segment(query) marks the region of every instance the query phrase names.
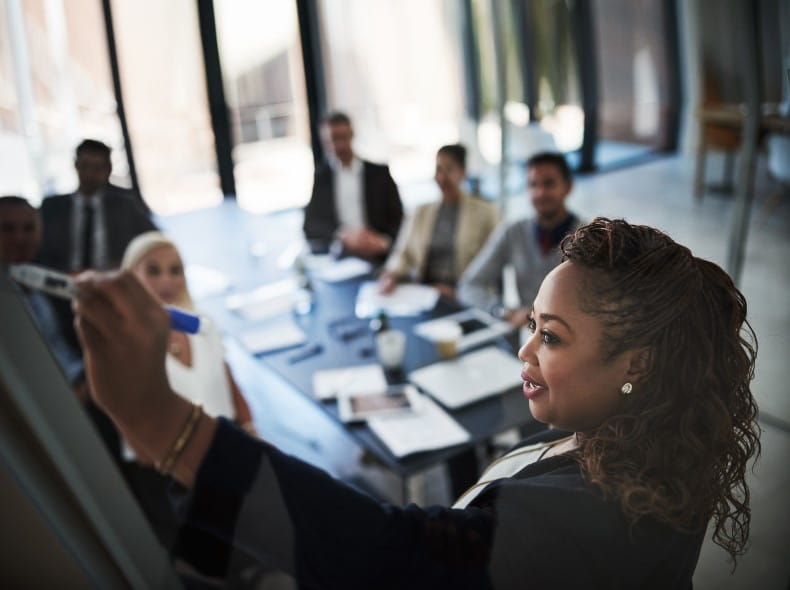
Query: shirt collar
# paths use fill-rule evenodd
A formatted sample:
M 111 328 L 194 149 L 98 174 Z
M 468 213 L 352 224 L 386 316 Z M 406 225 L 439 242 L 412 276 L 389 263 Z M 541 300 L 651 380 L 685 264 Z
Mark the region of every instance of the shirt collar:
M 576 221 L 575 215 L 569 212 L 564 220 L 557 226 L 549 231 L 543 228 L 538 224 L 536 218 L 535 227 L 535 234 L 538 241 L 541 245 L 544 252 L 555 248 L 570 231 L 572 226 Z
M 362 168 L 362 161 L 355 154 L 352 158 L 351 164 L 348 168 L 344 168 L 341 163 L 334 154 L 327 154 L 327 161 L 330 167 L 334 172 L 343 171 L 358 174 Z
M 92 195 L 88 197 L 82 193 L 78 190 L 73 194 L 75 201 L 80 204 L 80 206 L 84 205 L 86 202 L 97 203 L 103 200 L 105 190 L 106 189 L 102 188 L 98 190 Z

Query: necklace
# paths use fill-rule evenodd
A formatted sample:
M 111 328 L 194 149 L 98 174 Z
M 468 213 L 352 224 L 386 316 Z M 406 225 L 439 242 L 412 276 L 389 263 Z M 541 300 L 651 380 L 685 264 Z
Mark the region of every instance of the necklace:
M 168 346 L 168 350 L 171 354 L 175 356 L 179 356 L 183 352 L 183 348 L 180 342 L 173 338 L 171 338 Z

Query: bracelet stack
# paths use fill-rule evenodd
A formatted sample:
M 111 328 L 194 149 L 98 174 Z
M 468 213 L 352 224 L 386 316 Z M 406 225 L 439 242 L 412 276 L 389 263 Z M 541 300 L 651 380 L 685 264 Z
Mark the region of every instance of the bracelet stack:
M 257 436 L 257 431 L 255 425 L 253 421 L 248 421 L 239 425 L 244 431 L 253 436 Z
M 157 464 L 157 470 L 163 475 L 170 475 L 176 463 L 183 453 L 184 449 L 194 433 L 198 422 L 202 412 L 202 405 L 198 403 L 192 405 L 192 410 L 180 434 L 162 461 Z

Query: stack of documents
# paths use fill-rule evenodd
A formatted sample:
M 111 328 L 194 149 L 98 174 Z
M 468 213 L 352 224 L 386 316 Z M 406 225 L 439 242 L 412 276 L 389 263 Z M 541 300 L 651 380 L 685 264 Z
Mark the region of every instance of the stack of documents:
M 342 394 L 348 394 L 381 392 L 387 389 L 387 381 L 381 365 L 377 364 L 366 365 L 323 370 L 313 373 L 313 385 L 314 395 L 321 400 L 333 399 Z
M 400 458 L 413 453 L 439 449 L 467 442 L 470 438 L 469 433 L 431 399 L 426 396 L 420 396 L 420 403 L 414 412 L 401 414 L 368 418 L 367 422 L 370 428 L 395 456 Z
M 195 264 L 188 264 L 185 269 L 186 276 L 189 287 L 190 293 L 194 299 L 198 300 L 223 293 L 229 289 L 231 285 L 230 279 L 223 273 L 213 268 Z
M 376 415 L 366 417 L 367 423 L 371 429 L 396 457 L 402 457 L 413 453 L 438 449 L 466 442 L 470 439 L 470 434 L 430 398 L 415 392 L 410 395 L 412 410 L 397 413 Z M 335 398 L 346 399 L 355 395 L 379 394 L 388 390 L 386 379 L 380 364 L 371 364 L 359 366 L 317 371 L 313 377 L 313 387 L 315 396 L 322 401 Z
M 295 278 L 290 278 L 267 284 L 250 291 L 229 296 L 224 300 L 227 308 L 240 314 L 249 321 L 256 321 L 282 314 L 291 310 L 294 300 L 294 295 L 297 289 L 297 282 Z
M 521 375 L 522 364 L 515 355 L 494 346 L 490 346 L 453 359 L 436 363 L 410 373 L 409 380 L 432 396 L 447 408 L 456 409 L 486 398 L 503 393 L 522 384 Z
M 263 354 L 292 347 L 303 344 L 306 340 L 306 335 L 290 314 L 286 314 L 271 320 L 260 326 L 242 333 L 239 338 L 245 348 L 252 354 Z
M 326 282 L 339 282 L 348 280 L 369 274 L 373 268 L 370 262 L 354 257 L 347 257 L 323 265 L 314 272 L 317 278 Z
M 435 288 L 418 284 L 401 284 L 392 293 L 385 295 L 379 293 L 377 282 L 366 282 L 360 288 L 357 298 L 355 313 L 359 318 L 372 317 L 383 311 L 389 316 L 414 316 L 434 308 L 439 298 L 439 293 Z

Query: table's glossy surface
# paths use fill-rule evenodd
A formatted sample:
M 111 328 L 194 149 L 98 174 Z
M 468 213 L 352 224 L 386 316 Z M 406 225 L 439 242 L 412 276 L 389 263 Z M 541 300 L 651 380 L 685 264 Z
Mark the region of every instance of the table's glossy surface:
M 274 371 L 292 385 L 294 389 L 312 400 L 341 425 L 336 401 L 314 401 L 312 385 L 313 374 L 319 370 L 340 367 L 377 363 L 370 320 L 357 318 L 354 314 L 354 303 L 361 280 L 355 280 L 338 283 L 327 283 L 313 280 L 314 302 L 312 311 L 308 315 L 297 316 L 297 321 L 308 336 L 308 345 L 321 344 L 321 352 L 296 360 L 300 349 L 290 349 L 258 356 L 257 360 Z M 469 443 L 435 451 L 424 452 L 397 459 L 365 424 L 342 425 L 355 440 L 396 474 L 407 476 L 443 462 L 473 445 L 509 428 L 523 426 L 531 421 L 527 403 L 520 391 L 516 389 L 457 410 L 448 412 L 472 435 Z M 393 383 L 402 382 L 409 371 L 437 361 L 434 345 L 413 333 L 412 328 L 418 321 L 457 311 L 457 305 L 441 300 L 435 310 L 420 317 L 390 318 L 391 327 L 406 332 L 407 340 L 403 371 L 387 374 L 388 380 Z M 240 316 L 225 310 L 218 300 L 209 312 L 222 323 L 225 331 L 236 335 L 249 327 Z M 513 349 L 512 344 L 500 337 L 496 344 Z

